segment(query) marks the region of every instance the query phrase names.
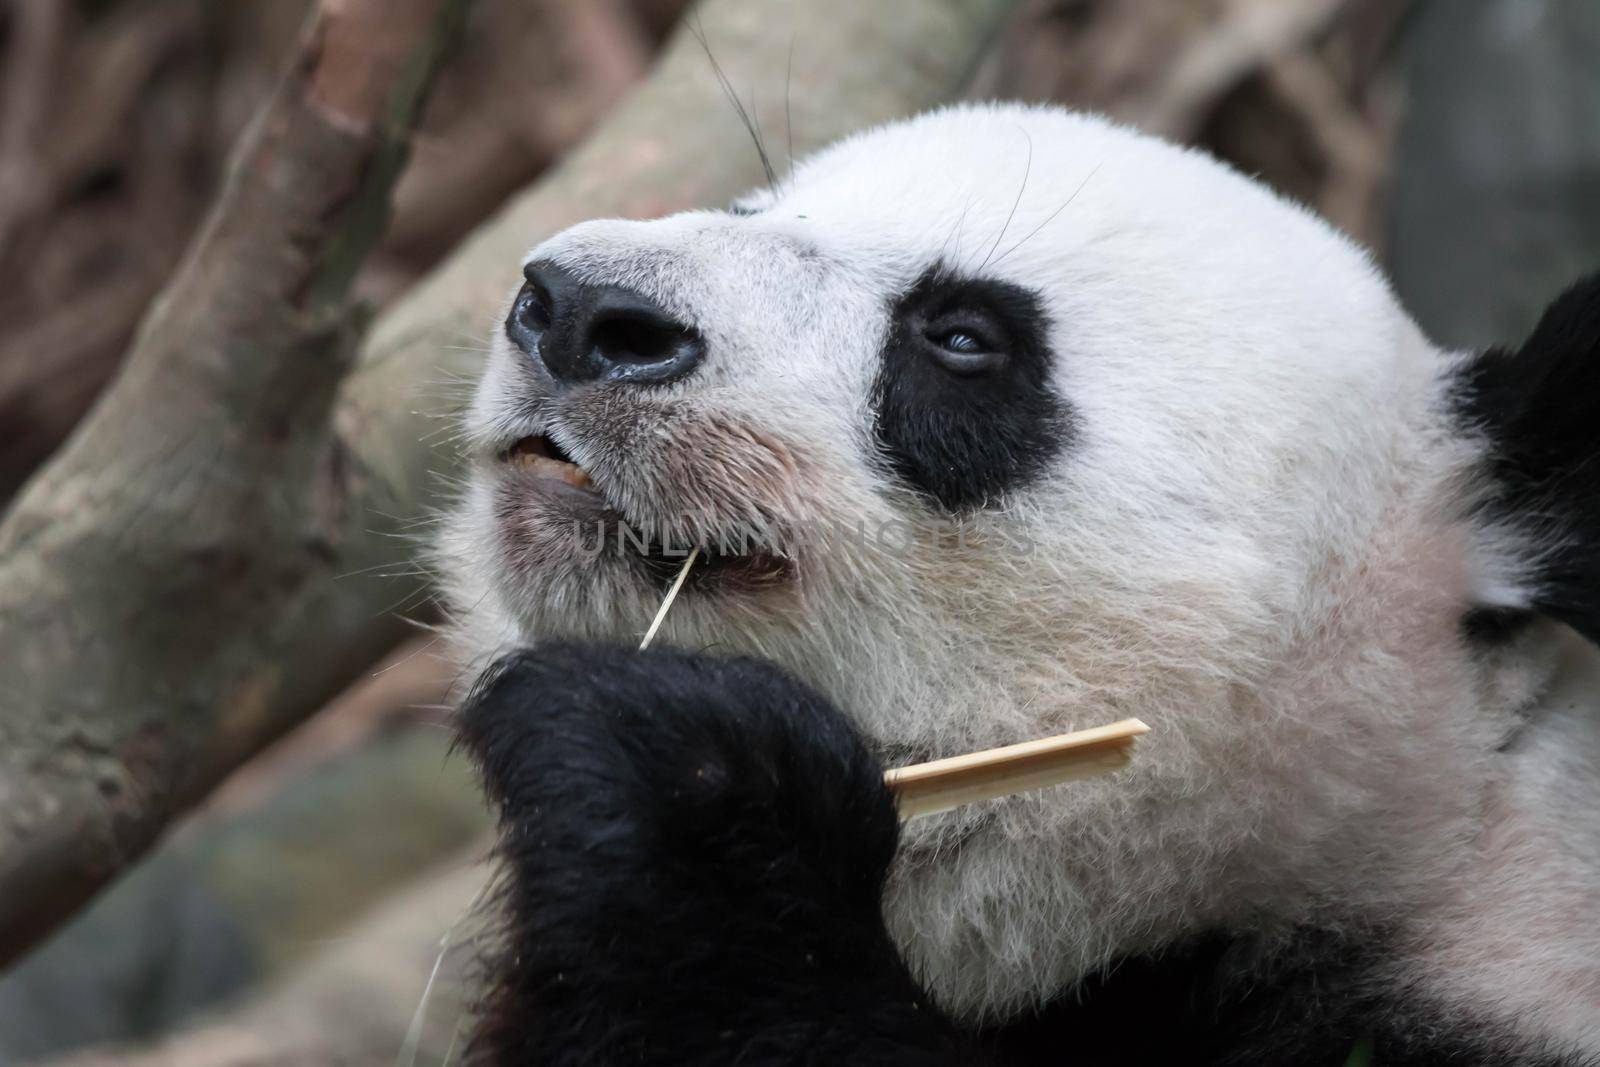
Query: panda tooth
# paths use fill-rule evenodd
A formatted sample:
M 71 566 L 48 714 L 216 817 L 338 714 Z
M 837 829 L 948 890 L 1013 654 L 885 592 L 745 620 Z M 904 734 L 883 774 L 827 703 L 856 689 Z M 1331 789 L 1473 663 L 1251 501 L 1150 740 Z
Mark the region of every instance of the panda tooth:
M 592 481 L 587 471 L 577 465 L 548 457 L 529 453 L 518 453 L 512 458 L 519 468 L 540 477 L 558 480 L 575 487 L 581 488 L 590 485 Z

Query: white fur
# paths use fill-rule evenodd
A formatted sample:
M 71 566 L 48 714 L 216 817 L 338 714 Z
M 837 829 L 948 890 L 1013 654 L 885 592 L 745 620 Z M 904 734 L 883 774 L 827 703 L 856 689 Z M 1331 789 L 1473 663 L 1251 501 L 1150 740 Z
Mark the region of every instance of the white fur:
M 538 363 L 497 339 L 468 422 L 484 457 L 443 548 L 467 654 L 480 662 L 507 645 L 559 634 L 631 640 L 649 621 L 659 594 L 613 560 L 581 558 L 558 529 L 529 520 L 538 562 L 506 546 L 494 503 L 508 489 L 491 456 L 536 431 L 558 439 L 632 523 L 709 537 L 743 521 L 881 523 L 931 514 L 873 465 L 868 398 L 893 299 L 934 262 L 1037 291 L 1052 321 L 1053 385 L 1075 412 L 1076 437 L 1047 476 L 970 522 L 991 534 L 958 551 L 888 552 L 843 545 L 799 554 L 796 584 L 745 597 L 682 597 L 660 640 L 771 657 L 830 694 L 895 761 L 968 751 L 1138 714 L 1154 728 L 1129 772 L 913 822 L 886 903 L 891 926 L 939 1000 L 970 1017 L 1002 1014 L 1046 997 L 1114 958 L 1209 928 L 1386 923 L 1415 934 L 1420 949 L 1401 969 L 1442 1001 L 1563 1046 L 1600 1050 L 1597 765 L 1596 716 L 1571 715 L 1499 752 L 1559 671 L 1546 641 L 1532 639 L 1485 661 L 1467 652 L 1457 626 L 1469 605 L 1525 603 L 1511 546 L 1460 521 L 1476 449 L 1443 416 L 1441 382 L 1456 359 L 1422 337 L 1365 255 L 1314 217 L 1210 159 L 1087 116 L 1015 106 L 967 106 L 861 134 L 818 154 L 776 189 L 752 195 L 753 218 L 701 211 L 648 222 L 594 221 L 556 235 L 531 254 L 648 293 L 703 332 L 710 355 L 695 375 L 667 389 L 554 391 Z M 1549 950 L 1526 911 L 1556 907 L 1587 954 Z M 1497 953 L 1479 934 L 1489 921 L 1528 935 L 1522 950 Z M 1033 546 L 1026 556 L 998 546 L 997 531 Z M 1583 829 L 1552 819 L 1554 805 L 1570 805 Z

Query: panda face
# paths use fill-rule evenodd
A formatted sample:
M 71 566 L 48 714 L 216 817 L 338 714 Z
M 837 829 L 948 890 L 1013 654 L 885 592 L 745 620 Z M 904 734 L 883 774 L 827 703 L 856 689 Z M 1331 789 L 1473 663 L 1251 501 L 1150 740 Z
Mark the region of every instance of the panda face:
M 1019 108 L 963 108 L 862 135 L 828 150 L 730 212 L 696 212 L 650 222 L 595 221 L 572 228 L 536 248 L 494 348 L 469 422 L 482 456 L 450 554 L 469 562 L 462 600 L 490 619 L 488 641 L 556 635 L 626 639 L 643 630 L 690 543 L 709 549 L 668 622 L 667 639 L 759 651 L 799 669 L 856 708 L 879 738 L 927 749 L 927 717 L 947 713 L 954 744 L 1003 739 L 1019 725 L 927 707 L 952 663 L 1022 702 L 1037 688 L 1111 691 L 1131 650 L 1146 674 L 1168 659 L 1221 678 L 1260 673 L 1282 648 L 1331 563 L 1364 551 L 1397 506 L 1418 507 L 1453 458 L 1428 452 L 1437 355 L 1420 339 L 1362 255 L 1307 215 L 1204 158 L 1086 117 Z M 1418 501 L 1394 501 L 1396 461 L 1419 468 Z M 1468 548 L 1441 528 L 1431 549 L 1462 563 Z M 881 686 L 886 668 L 907 684 Z
M 784 666 L 843 706 L 890 764 L 972 750 L 1138 715 L 1154 727 L 1136 774 L 965 809 L 909 825 L 885 906 L 893 929 L 941 1002 L 978 1015 L 1036 1001 L 1113 958 L 1256 915 L 1293 925 L 1339 898 L 1393 911 L 1439 884 L 1445 864 L 1431 842 L 1476 811 L 1490 760 L 1543 668 L 1473 655 L 1461 636 L 1466 615 L 1526 599 L 1504 528 L 1468 518 L 1483 445 L 1451 413 L 1451 379 L 1464 360 L 1426 342 L 1363 254 L 1310 215 L 1209 159 L 1089 117 L 1006 105 L 951 109 L 842 141 L 729 211 L 577 225 L 531 251 L 467 420 L 478 458 L 442 548 L 463 646 L 483 663 L 507 647 L 549 637 L 636 641 L 691 544 L 706 545 L 659 639 L 690 648 L 755 654 Z M 1354 890 L 1344 875 L 1357 866 L 1372 878 Z

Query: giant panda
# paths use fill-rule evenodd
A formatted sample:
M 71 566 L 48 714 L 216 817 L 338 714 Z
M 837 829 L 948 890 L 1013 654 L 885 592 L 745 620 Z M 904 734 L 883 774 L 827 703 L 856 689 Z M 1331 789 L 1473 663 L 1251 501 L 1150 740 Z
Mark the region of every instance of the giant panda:
M 488 963 L 476 1054 L 487 1064 L 1345 1064 L 1600 1064 L 1600 460 L 1600 277 L 1557 298 L 1521 348 L 1469 354 L 1430 344 L 1364 252 L 1309 213 L 1208 157 L 1084 114 L 1012 105 L 963 105 L 848 137 L 726 210 L 578 224 L 531 251 L 466 419 L 475 460 L 440 545 L 463 661 L 482 670 L 458 723 L 501 818 L 501 948 Z M 899 823 L 883 769 L 1136 716 L 1153 728 L 1127 770 Z M 651 651 L 635 647 L 692 545 L 702 547 Z

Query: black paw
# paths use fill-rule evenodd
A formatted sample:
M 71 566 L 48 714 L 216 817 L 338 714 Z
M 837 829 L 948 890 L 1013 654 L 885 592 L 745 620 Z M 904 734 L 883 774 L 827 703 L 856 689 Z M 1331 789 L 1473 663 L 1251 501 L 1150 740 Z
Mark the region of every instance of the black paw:
M 838 908 L 875 907 L 897 842 L 897 821 L 879 766 L 843 715 L 826 700 L 767 662 L 656 650 L 643 653 L 618 647 L 549 644 L 510 655 L 485 674 L 461 713 L 460 734 L 480 763 L 489 792 L 501 809 L 510 848 L 524 861 L 547 851 L 565 872 L 582 863 L 595 878 L 608 881 L 633 873 L 649 878 L 658 891 L 719 895 L 785 885 Z
M 754 660 L 552 643 L 514 654 L 487 672 L 462 710 L 460 730 L 501 813 L 503 851 L 511 877 L 504 902 L 508 939 L 489 1008 L 486 1041 L 508 1063 L 537 1045 L 540 1063 L 903 1062 L 899 1028 L 909 1026 L 917 1049 L 939 1040 L 940 1020 L 911 981 L 882 924 L 880 894 L 898 840 L 898 821 L 878 764 L 839 709 L 771 664 Z

